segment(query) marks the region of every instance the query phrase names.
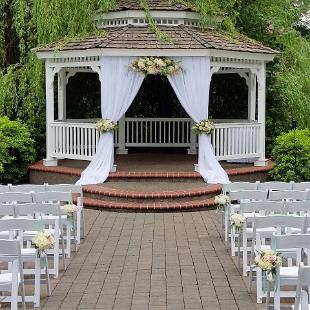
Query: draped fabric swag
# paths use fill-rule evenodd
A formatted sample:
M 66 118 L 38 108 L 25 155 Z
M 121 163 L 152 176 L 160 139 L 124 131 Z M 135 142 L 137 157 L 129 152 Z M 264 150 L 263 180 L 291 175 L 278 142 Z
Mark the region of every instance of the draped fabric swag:
M 133 62 L 134 57 L 109 57 L 101 57 L 101 108 L 102 118 L 117 121 L 123 116 L 131 104 L 137 93 L 144 79 L 143 75 L 129 69 L 129 65 Z M 209 93 L 209 89 L 211 78 L 209 57 L 176 57 L 175 60 L 179 62 L 183 69 L 183 71 L 175 75 L 167 76 L 180 102 L 185 110 L 196 123 L 208 118 Z M 76 183 L 81 185 L 88 184 L 95 184 L 104 182 L 107 178 L 114 162 L 114 148 L 113 133 L 104 133 L 100 137 L 96 153 L 88 167 L 83 171 L 80 180 Z M 199 172 L 206 182 L 213 184 L 218 183 L 224 184 L 229 182 L 227 174 L 217 161 L 212 148 L 210 136 L 203 134 L 199 134 L 199 149 L 198 162 Z
M 135 58 L 131 57 L 109 57 L 101 57 L 101 113 L 103 119 L 110 119 L 116 122 L 123 116 L 131 104 L 137 93 L 143 81 L 144 77 L 142 74 L 129 70 L 129 66 Z M 105 133 L 100 135 L 100 139 L 95 154 L 87 168 L 83 171 L 80 180 L 76 183 L 80 185 L 89 184 L 96 184 L 104 182 L 107 178 L 114 162 L 114 148 L 113 133 Z
M 174 58 L 175 61 L 179 61 L 183 69 L 179 74 L 168 76 L 168 78 L 179 100 L 184 109 L 195 122 L 199 122 L 208 118 L 209 98 L 209 91 L 211 79 L 210 57 L 180 57 L 178 58 Z M 211 143 L 211 139 L 209 135 L 204 134 L 200 134 L 199 137 L 198 169 L 205 182 L 212 184 L 220 183 L 222 184 L 229 183 L 229 179 L 226 172 L 221 166 L 215 157 Z

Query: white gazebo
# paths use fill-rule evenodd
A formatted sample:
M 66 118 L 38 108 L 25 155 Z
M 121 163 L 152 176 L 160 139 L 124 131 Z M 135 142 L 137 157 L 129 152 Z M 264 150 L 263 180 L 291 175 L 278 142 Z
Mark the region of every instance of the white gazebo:
M 70 159 L 91 160 L 96 152 L 100 134 L 96 130 L 96 119 L 66 119 L 66 88 L 69 78 L 80 72 L 95 72 L 102 84 L 107 73 L 102 64 L 102 59 L 108 57 L 119 57 L 162 56 L 179 59 L 204 57 L 209 59 L 210 69 L 210 77 L 214 74 L 236 73 L 246 80 L 248 88 L 248 119 L 222 120 L 215 120 L 215 130 L 211 137 L 212 147 L 217 160 L 251 159 L 257 167 L 266 165 L 265 150 L 265 97 L 266 63 L 272 61 L 277 52 L 245 37 L 232 38 L 212 30 L 202 31 L 199 27 L 199 14 L 182 5 L 169 5 L 167 0 L 149 1 L 150 12 L 160 31 L 165 32 L 170 40 L 163 40 L 149 30 L 144 11 L 138 5 L 139 1 L 122 0 L 114 11 L 106 14 L 98 14 L 95 18 L 97 27 L 104 30 L 106 35 L 58 45 L 53 44 L 36 49 L 37 56 L 45 61 L 46 75 L 46 157 L 43 162 L 47 166 L 56 166 L 58 159 Z M 189 154 L 196 154 L 198 145 L 196 135 L 191 132 L 193 121 L 189 118 L 128 118 L 123 115 L 119 121 L 119 130 L 114 135 L 114 145 L 119 154 L 127 154 L 127 147 L 186 147 Z M 56 74 L 58 78 L 58 115 L 55 120 L 54 82 Z M 104 101 L 106 94 L 102 93 L 100 100 Z

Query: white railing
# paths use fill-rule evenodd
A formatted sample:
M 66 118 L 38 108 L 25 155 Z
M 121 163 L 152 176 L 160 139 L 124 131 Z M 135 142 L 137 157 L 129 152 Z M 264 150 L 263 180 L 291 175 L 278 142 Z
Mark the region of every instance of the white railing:
M 192 150 L 196 148 L 197 144 L 197 138 L 191 131 L 192 123 L 189 118 L 126 118 L 120 125 L 119 131 L 115 133 L 114 139 L 116 147 L 122 148 L 131 147 L 184 147 Z M 58 121 L 51 123 L 50 127 L 52 139 L 52 150 L 51 157 L 87 160 L 91 159 L 95 153 L 98 140 L 100 135 L 96 130 L 95 120 L 72 120 L 64 122 Z M 261 125 L 255 122 L 249 122 L 240 121 L 236 122 L 215 123 L 215 130 L 211 137 L 212 143 L 216 157 L 220 160 L 246 158 L 254 158 L 260 156 L 260 133 Z

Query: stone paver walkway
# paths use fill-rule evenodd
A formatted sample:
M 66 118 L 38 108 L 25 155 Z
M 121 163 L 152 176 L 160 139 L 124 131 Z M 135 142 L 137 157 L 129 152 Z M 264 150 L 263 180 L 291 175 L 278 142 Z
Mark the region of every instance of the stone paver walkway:
M 242 309 L 246 310 L 257 309 L 256 305 L 247 290 L 246 286 L 235 265 L 224 246 L 221 235 L 222 231 L 218 221 L 218 215 L 213 211 L 174 213 L 122 213 L 91 210 L 86 210 L 88 234 L 77 253 L 73 258 L 67 270 L 55 288 L 51 297 L 44 301 L 43 308 L 47 310 L 62 309 L 104 309 L 125 310 L 129 309 L 142 310 L 154 310 L 165 309 L 169 310 L 194 309 L 227 310 Z

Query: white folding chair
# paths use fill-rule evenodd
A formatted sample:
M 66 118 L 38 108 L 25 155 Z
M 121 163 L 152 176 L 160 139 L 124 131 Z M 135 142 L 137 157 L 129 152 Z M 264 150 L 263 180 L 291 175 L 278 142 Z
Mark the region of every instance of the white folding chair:
M 274 297 L 274 310 L 280 310 L 280 297 L 295 297 L 295 291 L 285 291 L 281 290 L 281 287 L 286 286 L 296 286 L 298 277 L 298 266 L 301 261 L 301 254 L 296 260 L 296 265 L 287 267 L 283 266 L 279 268 L 279 273 L 276 279 Z M 274 235 L 272 238 L 272 249 L 279 252 L 284 253 L 281 255 L 285 256 L 285 249 L 289 248 L 293 248 L 298 249 L 300 253 L 306 249 L 309 254 L 310 246 L 310 234 L 292 234 L 290 235 Z M 307 265 L 309 265 L 310 260 L 307 254 Z
M 2 296 L 1 298 L 1 302 L 11 302 L 11 310 L 18 310 L 19 291 L 19 287 L 21 287 L 21 293 L 22 309 L 26 309 L 25 306 L 25 296 L 24 279 L 22 262 L 20 244 L 19 240 L 0 240 L 0 262 L 4 262 L 10 264 L 10 268 L 6 271 L 2 270 L 0 274 L 0 292 L 9 292 L 12 294 L 6 297 Z
M 256 279 L 257 303 L 261 303 L 263 297 L 267 297 L 265 293 L 262 289 L 262 272 L 260 268 L 254 267 L 254 256 L 256 251 L 271 249 L 271 245 L 266 245 L 264 241 L 267 239 L 272 237 L 274 233 L 281 234 L 284 228 L 301 228 L 303 233 L 305 226 L 305 217 L 297 216 L 275 215 L 271 215 L 269 216 L 259 216 L 255 217 L 253 227 L 253 233 L 251 253 L 250 285 L 251 289 L 252 281 L 252 277 L 253 269 L 256 269 Z M 281 251 L 283 253 L 288 257 L 293 257 L 300 261 L 300 253 L 296 249 L 296 247 L 291 247 Z M 271 228 L 274 228 L 274 230 L 271 234 Z
M 34 269 L 24 269 L 24 274 L 34 275 L 34 295 L 28 296 L 30 295 L 25 295 L 25 302 L 34 302 L 34 307 L 40 307 L 40 295 L 41 273 L 41 260 L 38 256 L 36 248 L 23 248 L 24 243 L 23 234 L 28 231 L 42 231 L 42 225 L 41 221 L 36 219 L 14 218 L 10 218 L 8 219 L 0 219 L 0 231 L 12 231 L 17 232 L 21 247 L 21 254 L 22 262 L 29 262 L 34 263 L 35 266 Z M 48 261 L 46 255 L 42 254 L 41 258 L 45 260 L 45 268 L 47 291 L 50 296 L 50 287 L 48 269 Z
M 243 271 L 243 275 L 246 276 L 248 271 L 250 271 L 250 266 L 248 263 L 248 255 L 251 251 L 251 247 L 248 246 L 248 242 L 252 240 L 253 236 L 253 224 L 255 216 L 266 216 L 272 214 L 281 213 L 279 214 L 284 214 L 285 211 L 283 202 L 259 201 L 255 201 L 253 202 L 242 202 L 240 205 L 240 213 L 245 217 L 246 221 L 243 226 L 242 235 L 242 251 Z M 269 231 L 271 235 L 275 230 L 274 228 L 268 229 L 269 228 L 263 229 L 265 228 L 261 229 L 266 232 Z
M 35 193 L 34 194 L 33 193 L 35 202 L 40 203 L 60 203 L 60 205 L 62 205 L 73 202 L 72 192 L 45 191 L 47 192 Z M 67 215 L 63 214 L 61 216 L 61 221 L 60 225 L 64 225 L 66 229 L 66 238 L 65 236 L 66 244 L 66 249 L 65 253 L 69 259 L 71 255 L 71 243 L 72 239 L 74 242 L 75 247 L 76 245 L 76 229 L 74 224 L 72 228 L 73 232 L 73 238 L 71 238 L 71 230 L 70 223 L 69 223 Z M 75 222 L 75 220 L 73 220 L 73 225 Z
M 45 184 L 46 188 L 46 192 L 47 191 L 70 192 L 77 195 L 76 200 L 79 211 L 78 210 L 77 214 L 76 235 L 77 243 L 80 244 L 80 239 L 85 237 L 85 220 L 84 213 L 83 194 L 83 190 L 81 185 L 69 184 L 52 184 L 54 185 Z
M 293 188 L 293 183 L 295 182 L 265 182 L 263 183 L 259 183 L 258 185 L 258 189 L 261 190 L 292 190 Z
M 64 245 L 64 241 L 62 227 L 60 224 L 61 220 L 60 205 L 53 203 L 31 203 L 29 204 L 19 204 L 15 205 L 15 211 L 17 217 L 23 217 L 27 216 L 32 218 L 39 219 L 45 227 L 45 231 L 47 231 L 53 235 L 55 242 L 53 249 L 47 251 L 47 254 L 53 254 L 53 268 L 49 268 L 49 274 L 53 274 L 56 279 L 59 275 L 59 261 L 60 251 L 59 246 L 61 243 L 61 253 L 65 253 Z M 32 240 L 35 235 L 36 235 L 37 231 L 25 231 L 24 234 L 24 240 Z M 65 260 L 64 254 L 62 257 L 63 268 L 66 269 Z
M 31 184 L 25 184 L 15 185 L 9 184 L 10 192 L 40 192 L 45 191 L 45 184 L 41 185 Z
M 228 193 L 231 191 L 249 190 L 257 190 L 260 182 L 258 181 L 254 182 L 256 183 L 246 182 L 234 182 L 226 184 L 223 185 L 223 192 L 227 194 Z
M 9 186 L 7 185 L 0 185 L 0 193 L 5 193 L 9 192 Z
M 302 191 L 298 190 L 280 190 L 278 191 L 270 190 L 268 200 L 275 201 L 282 201 L 282 200 L 286 201 L 293 200 L 300 201 L 307 200 L 307 197 L 309 190 Z
M 250 190 L 242 190 L 238 191 L 230 191 L 229 196 L 230 202 L 225 210 L 224 217 L 225 241 L 227 242 L 229 238 L 229 232 L 231 231 L 230 218 L 231 215 L 236 212 L 239 212 L 240 208 L 240 203 L 247 201 L 263 201 L 267 200 L 267 196 L 268 192 L 266 191 Z M 236 247 L 236 238 L 238 238 L 238 235 L 234 235 L 230 237 L 231 247 L 231 255 L 235 257 L 235 253 L 238 251 L 238 247 Z
M 310 305 L 308 301 L 309 299 L 307 291 L 303 290 L 304 287 L 310 287 L 310 266 L 304 266 L 304 262 L 300 262 L 298 272 L 297 285 L 295 297 L 295 301 L 294 305 L 291 309 L 300 310 L 308 310 L 310 309 Z
M 15 212 L 15 208 L 14 204 L 4 204 L 0 203 L 0 218 L 10 218 L 15 217 L 16 213 Z M 0 239 L 8 239 L 13 237 L 13 236 L 12 232 L 8 231 L 0 231 Z
M 303 191 L 304 190 L 308 190 L 306 189 L 310 190 L 310 182 L 303 182 L 299 183 L 294 183 L 293 185 L 293 189 L 295 190 L 299 190 Z
M 28 203 L 33 202 L 33 200 L 32 193 L 26 193 L 20 192 L 22 193 L 16 192 L 7 192 L 5 193 L 0 193 L 0 203 Z

